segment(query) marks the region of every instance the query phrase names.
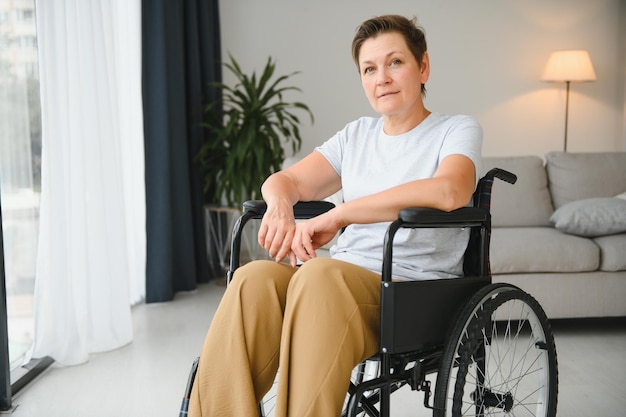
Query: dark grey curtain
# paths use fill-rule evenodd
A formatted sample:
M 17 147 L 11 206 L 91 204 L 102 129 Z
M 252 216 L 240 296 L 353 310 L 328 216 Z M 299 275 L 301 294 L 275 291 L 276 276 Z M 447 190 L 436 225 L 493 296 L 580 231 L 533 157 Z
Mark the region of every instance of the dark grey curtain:
M 208 83 L 221 80 L 221 61 L 218 0 L 144 0 L 142 6 L 142 34 L 143 96 L 147 219 L 146 224 L 147 238 L 146 293 L 147 303 L 171 300 L 177 291 L 192 290 L 198 282 L 206 282 L 212 278 L 207 262 L 203 215 L 204 200 L 200 180 L 193 160 L 207 132 L 200 127 L 203 103 L 215 101 Z

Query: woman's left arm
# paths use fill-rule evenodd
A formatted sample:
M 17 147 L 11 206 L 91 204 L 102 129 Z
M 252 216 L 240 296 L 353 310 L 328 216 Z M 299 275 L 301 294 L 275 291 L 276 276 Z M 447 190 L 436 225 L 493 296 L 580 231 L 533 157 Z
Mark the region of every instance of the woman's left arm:
M 347 226 L 351 224 L 365 224 L 390 221 L 395 220 L 402 209 L 409 207 L 424 207 L 450 211 L 467 205 L 471 199 L 476 183 L 476 169 L 471 159 L 461 154 L 452 154 L 443 159 L 432 178 L 416 180 L 390 188 L 386 190 L 344 203 L 322 215 L 297 225 L 292 247 L 293 252 L 303 261 L 315 257 L 315 250 L 330 240 L 338 228 Z

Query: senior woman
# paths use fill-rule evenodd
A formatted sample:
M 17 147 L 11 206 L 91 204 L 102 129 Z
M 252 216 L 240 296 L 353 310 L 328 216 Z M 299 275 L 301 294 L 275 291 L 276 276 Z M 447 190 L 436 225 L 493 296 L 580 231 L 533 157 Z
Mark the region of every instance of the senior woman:
M 378 351 L 380 290 L 383 236 L 388 223 L 396 218 L 402 208 L 413 206 L 429 207 L 449 211 L 469 204 L 476 184 L 482 137 L 481 126 L 470 116 L 451 116 L 427 111 L 423 101 L 430 68 L 424 33 L 413 21 L 396 15 L 374 17 L 359 26 L 351 46 L 365 94 L 379 118 L 364 117 L 350 123 L 297 164 L 268 177 L 261 190 L 268 207 L 257 239 L 275 261 L 254 261 L 239 268 L 226 291 L 207 334 L 190 403 L 190 416 L 256 416 L 259 401 L 272 385 L 279 367 L 276 416 L 339 416 L 354 366 Z M 395 279 L 413 280 L 457 277 L 462 275 L 462 259 L 468 240 L 467 231 L 452 229 L 412 229 L 399 232 L 395 239 L 393 272 Z M 293 209 L 295 202 L 322 199 L 342 189 L 345 202 L 312 220 L 295 223 Z M 345 228 L 327 258 L 316 258 L 316 249 L 330 241 L 341 228 Z M 296 267 L 297 258 L 304 263 Z

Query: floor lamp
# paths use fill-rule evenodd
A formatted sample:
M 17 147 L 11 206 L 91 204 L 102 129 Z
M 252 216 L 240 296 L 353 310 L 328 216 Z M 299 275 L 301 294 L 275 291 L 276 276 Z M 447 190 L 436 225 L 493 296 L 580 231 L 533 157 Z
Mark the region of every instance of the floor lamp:
M 567 152 L 568 118 L 569 106 L 569 91 L 571 82 L 582 82 L 595 81 L 597 78 L 587 50 L 564 50 L 552 52 L 543 73 L 542 78 L 543 81 L 557 82 L 566 82 L 566 88 L 565 124 L 564 143 L 564 152 Z

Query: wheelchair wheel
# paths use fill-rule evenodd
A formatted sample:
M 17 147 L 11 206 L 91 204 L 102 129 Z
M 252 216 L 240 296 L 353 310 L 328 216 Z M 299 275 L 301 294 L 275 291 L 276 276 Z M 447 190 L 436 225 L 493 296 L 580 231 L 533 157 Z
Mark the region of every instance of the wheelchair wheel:
M 357 386 L 365 382 L 373 380 L 380 376 L 380 360 L 367 360 L 362 362 L 353 369 L 351 379 L 350 387 L 345 399 L 341 417 L 351 416 L 360 417 L 376 417 L 380 415 L 377 405 L 380 400 L 380 395 L 378 390 L 369 390 L 365 392 L 354 414 L 349 414 L 348 408 L 350 398 L 354 393 Z
M 549 322 L 542 308 L 532 296 L 514 286 L 506 284 L 492 284 L 479 291 L 464 308 L 450 335 L 449 341 L 444 349 L 436 384 L 434 403 L 434 416 L 442 417 L 455 416 L 532 416 L 551 417 L 556 415 L 558 380 L 556 350 Z
M 274 382 L 270 390 L 266 393 L 258 407 L 258 413 L 259 417 L 273 417 L 275 413 L 274 410 L 276 406 L 276 392 L 278 377 L 278 373 Z

